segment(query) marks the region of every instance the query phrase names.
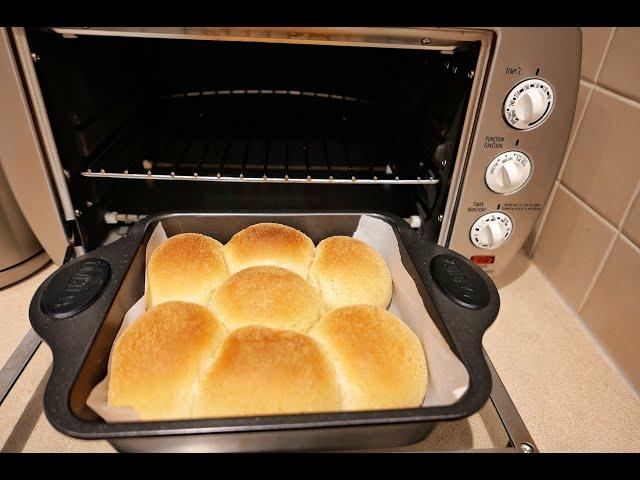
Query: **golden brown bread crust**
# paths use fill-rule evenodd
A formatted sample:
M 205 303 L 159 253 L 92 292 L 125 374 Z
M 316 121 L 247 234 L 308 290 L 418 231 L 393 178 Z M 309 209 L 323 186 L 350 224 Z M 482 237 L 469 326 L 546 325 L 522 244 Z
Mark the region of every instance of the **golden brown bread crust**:
M 389 305 L 392 295 L 392 281 L 390 271 L 384 260 L 377 251 L 363 241 L 345 236 L 336 236 L 326 238 L 318 244 L 309 274 L 309 282 L 318 289 L 328 310 L 343 306 L 362 304 L 379 306 L 385 308 Z
M 334 366 L 341 387 L 344 410 L 360 410 L 416 407 L 422 404 L 427 389 L 427 368 L 425 355 L 421 342 L 406 324 L 389 312 L 379 307 L 362 305 L 344 307 L 328 312 L 312 329 L 308 335 L 317 340 Z
M 320 318 L 322 305 L 318 293 L 302 277 L 287 269 L 271 266 L 257 266 L 242 270 L 233 275 L 218 288 L 212 295 L 209 307 L 230 331 L 250 324 L 276 328 L 296 330 L 306 332 Z
M 149 260 L 147 271 L 149 288 L 148 304 L 150 308 L 163 302 L 176 300 L 195 303 L 206 306 L 212 291 L 228 277 L 229 273 L 224 256 L 224 247 L 220 242 L 208 236 L 195 233 L 187 233 L 172 236 L 164 242 L 154 251 Z
M 108 405 L 133 407 L 143 420 L 191 418 L 195 390 L 201 373 L 227 334 L 225 328 L 208 309 L 199 305 L 185 302 L 166 302 L 146 312 L 125 329 L 115 345 L 111 359 L 108 392 Z
M 314 245 L 311 239 L 298 230 L 288 226 L 275 223 L 259 223 L 246 228 L 235 234 L 225 246 L 225 254 L 229 268 L 232 274 L 249 267 L 260 265 L 274 265 L 289 269 L 293 271 L 305 279 L 307 279 L 309 267 L 314 256 Z
M 221 346 L 215 359 L 202 378 L 194 409 L 194 417 L 238 416 L 327 411 L 338 411 L 341 407 L 340 391 L 332 367 L 314 340 L 306 335 L 290 331 L 251 326 L 233 331 Z

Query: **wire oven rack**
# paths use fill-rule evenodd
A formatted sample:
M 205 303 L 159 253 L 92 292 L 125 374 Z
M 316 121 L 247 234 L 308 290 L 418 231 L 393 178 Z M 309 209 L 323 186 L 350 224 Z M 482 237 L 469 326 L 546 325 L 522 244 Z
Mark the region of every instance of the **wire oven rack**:
M 428 162 L 404 160 L 416 155 L 415 148 L 409 145 L 401 122 L 394 120 L 393 113 L 380 111 L 381 107 L 366 99 L 334 94 L 296 90 L 254 89 L 204 90 L 162 96 L 154 105 L 130 120 L 81 174 L 86 177 L 143 180 L 284 183 L 347 184 L 416 184 L 433 185 L 439 183 Z

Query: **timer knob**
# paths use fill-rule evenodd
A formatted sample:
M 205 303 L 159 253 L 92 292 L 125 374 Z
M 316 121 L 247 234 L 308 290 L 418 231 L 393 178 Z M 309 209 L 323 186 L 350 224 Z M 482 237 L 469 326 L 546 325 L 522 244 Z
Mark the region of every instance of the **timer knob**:
M 543 123 L 550 114 L 554 104 L 554 93 L 552 88 L 546 81 L 538 79 L 530 79 L 519 83 L 513 87 L 505 99 L 503 111 L 505 119 L 510 126 L 519 130 L 526 130 L 531 129 Z
M 500 212 L 491 212 L 477 219 L 471 228 L 470 235 L 472 242 L 477 247 L 490 250 L 500 247 L 508 238 L 513 228 L 513 224 L 509 216 Z
M 509 151 L 501 154 L 494 158 L 487 168 L 485 175 L 485 180 L 489 188 L 496 193 L 505 194 L 511 194 L 521 189 L 527 182 L 531 174 L 531 159 L 525 154 L 518 151 Z

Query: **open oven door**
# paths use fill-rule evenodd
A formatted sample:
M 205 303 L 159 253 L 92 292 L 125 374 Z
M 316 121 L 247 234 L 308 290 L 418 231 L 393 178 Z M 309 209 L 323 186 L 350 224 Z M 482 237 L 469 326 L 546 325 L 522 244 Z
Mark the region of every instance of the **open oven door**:
M 0 116 L 0 163 L 5 174 L 7 182 L 26 220 L 34 234 L 51 259 L 58 265 L 62 264 L 71 245 L 65 222 L 74 220 L 70 199 L 66 193 L 66 205 L 61 198 L 60 191 L 66 192 L 66 186 L 63 178 L 51 181 L 50 168 L 43 148 L 38 130 L 34 124 L 28 96 L 23 85 L 23 78 L 29 76 L 21 74 L 8 28 L 0 28 L 0 102 L 2 109 Z M 26 41 L 21 42 L 23 51 L 27 46 Z M 56 149 L 52 141 L 48 148 Z M 20 33 L 21 29 L 15 29 L 13 33 Z M 16 51 L 21 47 L 16 46 Z

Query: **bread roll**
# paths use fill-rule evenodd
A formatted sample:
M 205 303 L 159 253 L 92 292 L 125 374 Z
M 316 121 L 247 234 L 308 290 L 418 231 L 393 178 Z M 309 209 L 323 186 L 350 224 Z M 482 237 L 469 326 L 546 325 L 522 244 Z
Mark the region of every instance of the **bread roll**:
M 390 271 L 383 258 L 371 246 L 360 240 L 345 236 L 334 236 L 321 241 L 316 249 L 315 256 L 310 269 L 309 280 L 321 293 L 322 298 L 328 310 L 348 305 L 366 304 L 385 308 L 389 305 L 392 295 L 392 281 Z
M 202 378 L 194 409 L 194 417 L 240 416 L 328 411 L 338 411 L 341 407 L 341 398 L 338 384 L 332 367 L 314 340 L 304 334 L 290 331 L 273 329 L 256 326 L 250 326 L 233 331 L 221 346 L 213 363 Z
M 230 331 L 248 325 L 260 325 L 269 327 L 296 330 L 306 332 L 321 317 L 321 301 L 317 292 L 300 276 L 287 269 L 271 266 L 257 266 L 242 270 L 233 275 L 213 293 L 209 307 Z
M 261 223 L 250 226 L 235 234 L 225 246 L 225 253 L 231 274 L 248 267 L 260 265 L 273 265 L 286 268 L 296 273 L 306 280 L 311 262 L 314 254 L 314 245 L 311 239 L 301 232 L 291 227 L 275 223 Z
M 226 335 L 226 330 L 208 309 L 200 305 L 183 302 L 166 302 L 146 312 L 125 329 L 117 341 L 112 354 L 108 390 L 108 405 L 133 407 L 143 420 L 175 419 L 191 417 L 194 397 L 199 377 Z
M 318 341 L 333 364 L 341 387 L 344 410 L 384 409 L 416 407 L 422 404 L 426 392 L 427 382 L 427 366 L 422 344 L 409 327 L 392 314 L 380 307 L 362 305 L 344 307 L 328 312 L 312 329 L 308 334 Z
M 153 253 L 149 261 L 147 270 L 149 290 L 148 304 L 150 308 L 165 302 L 174 300 L 191 302 L 206 306 L 208 302 L 211 292 L 230 275 L 224 258 L 223 245 L 216 240 L 208 236 L 195 233 L 185 233 L 171 237 L 161 244 Z

